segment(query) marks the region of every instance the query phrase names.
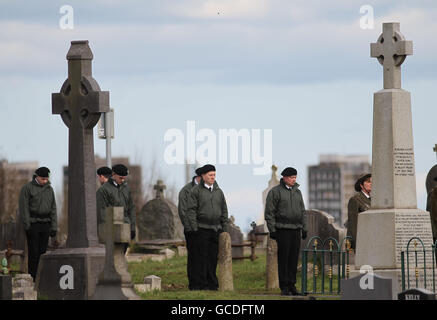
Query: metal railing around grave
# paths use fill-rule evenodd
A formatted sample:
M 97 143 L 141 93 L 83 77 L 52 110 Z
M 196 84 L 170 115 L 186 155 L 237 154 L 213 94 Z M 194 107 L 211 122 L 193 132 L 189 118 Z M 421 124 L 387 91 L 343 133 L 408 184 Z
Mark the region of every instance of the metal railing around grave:
M 431 248 L 427 250 L 422 240 L 418 237 L 412 237 L 408 242 L 405 251 L 401 251 L 401 281 L 402 291 L 412 288 L 422 288 L 436 292 L 436 251 L 437 241 L 431 245 Z M 410 245 L 415 246 L 410 250 Z M 420 242 L 420 247 L 418 247 Z
M 329 295 L 340 294 L 341 286 L 340 288 L 341 279 L 349 279 L 351 255 L 354 251 L 351 248 L 351 237 L 347 236 L 340 243 L 334 238 L 330 237 L 323 241 L 319 236 L 313 236 L 307 243 L 306 249 L 302 249 L 302 256 L 301 289 L 303 293 L 310 294 L 327 294 Z M 312 268 L 309 273 L 307 269 Z

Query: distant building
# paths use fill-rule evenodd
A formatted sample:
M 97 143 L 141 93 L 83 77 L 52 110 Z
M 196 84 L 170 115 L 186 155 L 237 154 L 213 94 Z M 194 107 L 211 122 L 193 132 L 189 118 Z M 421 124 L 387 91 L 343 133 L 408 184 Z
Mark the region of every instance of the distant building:
M 319 155 L 319 165 L 308 166 L 308 177 L 309 209 L 317 209 L 329 213 L 342 228 L 347 219 L 347 207 L 349 199 L 355 192 L 354 185 L 357 179 L 364 173 L 370 173 L 371 169 L 368 155 Z
M 126 181 L 130 187 L 137 214 L 139 213 L 144 203 L 143 191 L 142 184 L 142 169 L 140 165 L 129 164 L 129 157 L 112 157 L 112 165 L 119 164 L 123 164 L 129 168 L 129 174 L 126 179 Z M 67 234 L 67 230 L 68 204 L 68 166 L 63 166 L 63 200 L 62 217 L 60 224 L 60 229 L 62 233 Z M 96 171 L 99 167 L 106 166 L 106 158 L 102 158 L 96 155 L 95 159 Z M 97 173 L 96 175 L 96 190 L 100 187 L 100 183 L 97 178 Z
M 10 163 L 6 160 L 0 160 L 0 223 L 15 222 L 17 217 L 19 196 L 21 188 L 28 182 L 30 182 L 35 171 L 39 166 L 37 161 L 31 162 L 24 162 Z

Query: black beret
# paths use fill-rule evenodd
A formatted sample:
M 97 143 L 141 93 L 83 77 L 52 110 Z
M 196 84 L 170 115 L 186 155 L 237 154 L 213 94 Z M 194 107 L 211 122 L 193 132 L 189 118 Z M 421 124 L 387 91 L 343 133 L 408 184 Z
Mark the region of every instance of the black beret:
M 112 170 L 108 167 L 104 166 L 105 167 L 100 167 L 97 171 L 97 175 L 102 175 L 107 176 L 105 175 L 110 175 L 112 174 Z
M 50 170 L 46 167 L 41 167 L 39 168 L 35 171 L 35 174 L 40 177 L 48 178 L 49 176 Z
M 210 164 L 207 164 L 201 168 L 201 174 L 205 174 L 211 171 L 214 171 L 215 173 L 216 169 L 215 166 Z
M 282 176 L 292 176 L 297 175 L 297 171 L 296 169 L 291 167 L 288 167 L 284 169 L 281 173 Z
M 129 173 L 128 168 L 122 164 L 117 164 L 112 167 L 112 171 L 118 175 L 121 176 L 127 176 Z
M 372 176 L 371 175 L 370 173 L 362 175 L 359 179 L 358 177 L 358 180 L 356 182 L 354 187 L 357 192 L 361 191 L 361 185 Z
M 203 167 L 200 167 L 196 169 L 195 172 L 197 176 L 201 176 L 203 173 Z

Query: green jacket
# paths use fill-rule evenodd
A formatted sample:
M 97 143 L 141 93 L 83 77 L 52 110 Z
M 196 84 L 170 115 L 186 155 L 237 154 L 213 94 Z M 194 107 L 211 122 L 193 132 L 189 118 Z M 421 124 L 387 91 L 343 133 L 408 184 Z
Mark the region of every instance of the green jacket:
M 296 183 L 291 189 L 287 188 L 282 178 L 280 184 L 272 188 L 269 192 L 266 199 L 265 214 L 265 218 L 269 232 L 271 233 L 276 232 L 276 229 L 302 229 L 307 232 L 307 220 L 304 203 L 301 192 L 298 188 L 300 184 Z
M 192 181 L 188 183 L 180 190 L 178 198 L 179 199 L 178 204 L 178 212 L 179 216 L 184 228 L 184 232 L 188 232 L 191 231 L 190 226 L 190 225 L 187 219 L 186 214 L 188 207 L 188 203 L 190 195 L 191 189 L 196 185 L 195 180 L 194 182 L 195 177 L 193 177 Z
M 115 181 L 110 178 L 107 182 L 102 185 L 97 191 L 96 198 L 97 196 L 97 207 L 98 217 L 97 215 L 98 224 L 101 224 L 105 222 L 106 207 L 124 207 L 124 222 L 129 223 L 132 231 L 135 231 L 136 217 L 135 211 L 135 207 L 129 186 L 125 183 L 120 185 L 116 185 Z
M 25 230 L 29 230 L 31 223 L 42 222 L 50 222 L 51 226 L 50 228 L 53 232 L 57 230 L 57 215 L 55 195 L 53 189 L 48 181 L 44 186 L 39 185 L 35 180 L 36 176 L 34 176 L 31 182 L 28 183 L 22 187 L 19 198 L 19 208 L 20 216 L 22 217 Z
M 434 243 L 437 239 L 437 186 L 436 186 L 429 192 L 427 200 L 427 205 L 426 209 L 430 214 L 433 239 Z
M 214 181 L 213 190 L 211 191 L 205 187 L 203 179 L 200 183 L 192 188 L 188 202 L 188 207 L 186 215 L 186 219 L 188 228 L 185 232 L 194 231 L 198 231 L 198 228 L 212 229 L 216 231 L 221 230 L 228 232 L 229 230 L 229 226 L 228 211 L 223 191 L 218 186 L 217 182 Z
M 347 232 L 347 236 L 352 237 L 351 246 L 354 250 L 355 248 L 357 234 L 357 230 L 358 214 L 365 211 L 370 209 L 371 205 L 371 200 L 364 195 L 362 191 L 355 193 L 355 195 L 351 197 L 348 203 L 348 211 Z

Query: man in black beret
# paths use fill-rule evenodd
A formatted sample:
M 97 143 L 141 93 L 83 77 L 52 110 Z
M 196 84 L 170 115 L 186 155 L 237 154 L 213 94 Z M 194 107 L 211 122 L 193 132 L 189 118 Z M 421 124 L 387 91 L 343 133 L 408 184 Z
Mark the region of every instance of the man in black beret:
M 358 217 L 360 213 L 370 209 L 371 205 L 371 200 L 370 195 L 372 187 L 372 178 L 370 172 L 359 177 L 356 182 L 354 188 L 356 192 L 350 199 L 348 203 L 348 220 L 346 224 L 347 226 L 347 236 L 351 236 L 352 240 L 350 240 L 352 250 L 356 248 L 357 227 Z
M 219 233 L 224 231 L 228 233 L 229 225 L 228 212 L 224 194 L 215 180 L 216 174 L 216 168 L 212 165 L 208 164 L 201 168 L 201 179 L 200 183 L 191 189 L 186 216 L 187 224 L 189 224 L 191 230 L 195 232 L 194 237 L 199 246 L 199 258 L 200 278 L 199 289 L 204 290 L 218 290 L 218 280 L 216 274 L 218 255 L 218 241 Z
M 102 185 L 109 180 L 108 179 L 112 176 L 112 171 L 109 167 L 103 166 L 98 169 L 97 172 L 98 179 L 101 185 Z
M 106 207 L 124 207 L 124 222 L 130 224 L 131 234 L 131 240 L 135 238 L 136 232 L 136 220 L 135 207 L 130 189 L 126 182 L 126 177 L 129 173 L 128 168 L 122 164 L 117 164 L 112 167 L 112 177 L 97 190 L 97 210 L 98 214 L 97 218 L 99 226 L 105 223 L 105 213 Z M 99 235 L 100 241 L 104 240 Z M 126 251 L 128 246 L 126 245 Z
M 200 275 L 199 262 L 195 259 L 198 259 L 200 253 L 198 249 L 199 245 L 198 241 L 196 241 L 196 232 L 193 231 L 187 219 L 186 215 L 188 207 L 188 202 L 190 195 L 191 189 L 195 186 L 199 184 L 201 180 L 202 171 L 202 167 L 195 169 L 195 175 L 192 179 L 192 181 L 188 183 L 180 190 L 179 195 L 178 210 L 179 216 L 183 225 L 187 251 L 187 274 L 189 285 L 189 290 L 200 290 L 201 286 L 199 277 Z
M 296 182 L 297 174 L 297 170 L 291 167 L 288 167 L 281 172 L 282 177 L 279 184 L 271 189 L 266 197 L 265 218 L 271 238 L 277 240 L 278 254 L 278 272 L 281 295 L 300 295 L 295 286 L 298 260 L 301 240 L 307 238 L 307 228 L 305 208 L 301 192 L 298 188 L 299 184 Z
M 31 182 L 27 183 L 21 190 L 19 198 L 19 211 L 22 218 L 26 235 L 28 247 L 28 268 L 29 272 L 35 281 L 37 273 L 40 256 L 46 252 L 48 244 L 49 237 L 55 237 L 57 232 L 57 217 L 55 195 L 50 183 L 49 178 L 50 170 L 46 167 L 41 167 L 36 170 Z

